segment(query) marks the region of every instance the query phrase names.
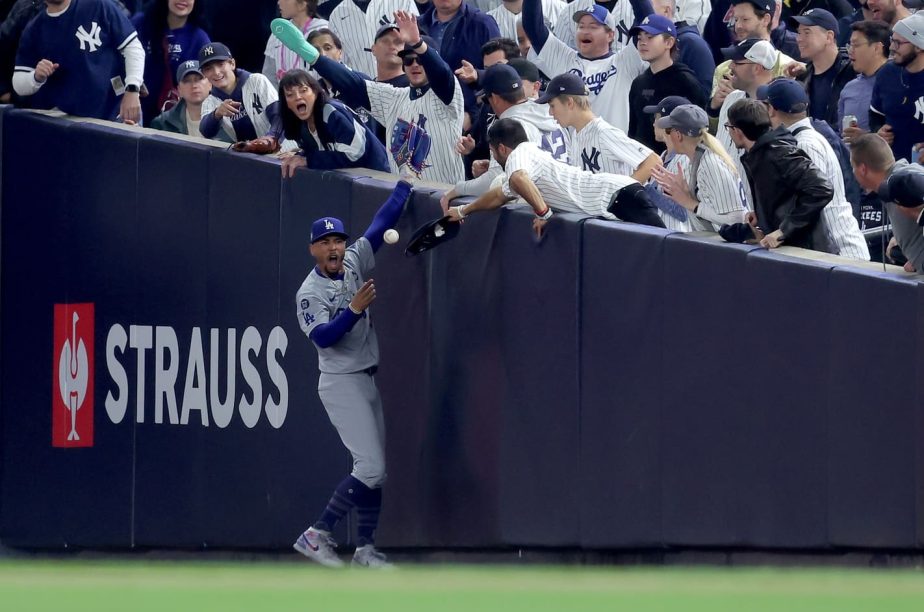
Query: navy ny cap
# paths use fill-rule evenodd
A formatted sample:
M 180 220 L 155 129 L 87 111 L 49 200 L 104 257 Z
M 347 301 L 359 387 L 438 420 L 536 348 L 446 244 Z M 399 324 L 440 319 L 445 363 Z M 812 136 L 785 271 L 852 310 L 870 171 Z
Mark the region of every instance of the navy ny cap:
M 548 103 L 551 99 L 561 95 L 580 95 L 589 96 L 589 91 L 581 77 L 572 73 L 563 73 L 553 78 L 549 83 L 544 93 L 536 101 L 537 103 L 544 104 Z
M 777 110 L 784 113 L 798 113 L 805 112 L 809 106 L 809 97 L 802 84 L 792 79 L 778 78 L 767 85 L 761 86 L 757 89 L 756 96 L 758 100 L 768 102 Z
M 879 195 L 885 202 L 893 202 L 899 206 L 910 208 L 915 208 L 924 205 L 924 173 L 900 170 L 894 173 L 885 181 L 881 185 L 879 189 Z M 913 168 L 910 164 L 907 168 Z
M 797 30 L 799 25 L 814 26 L 818 26 L 825 30 L 833 31 L 837 36 L 839 33 L 838 21 L 833 14 L 824 9 L 810 9 L 801 15 L 791 16 L 788 21 L 791 29 Z
M 348 234 L 345 231 L 342 220 L 332 217 L 324 217 L 315 221 L 312 226 L 310 242 L 313 243 L 329 235 L 334 234 L 347 238 Z
M 176 76 L 176 82 L 181 83 L 184 77 L 191 73 L 195 73 L 203 76 L 201 71 L 199 62 L 195 60 L 190 60 L 183 62 L 179 65 Z
M 199 52 L 198 59 L 200 67 L 204 68 L 209 62 L 227 60 L 233 59 L 230 49 L 224 44 L 216 42 L 206 44 Z
M 491 94 L 507 94 L 522 89 L 522 79 L 514 68 L 506 64 L 496 64 L 486 69 L 480 81 L 483 89 L 476 94 L 477 99 L 478 98 Z
M 667 116 L 676 108 L 682 105 L 689 105 L 693 103 L 690 100 L 681 96 L 667 96 L 661 100 L 658 104 L 645 106 L 643 109 L 644 113 L 649 114 L 659 114 L 663 116 Z

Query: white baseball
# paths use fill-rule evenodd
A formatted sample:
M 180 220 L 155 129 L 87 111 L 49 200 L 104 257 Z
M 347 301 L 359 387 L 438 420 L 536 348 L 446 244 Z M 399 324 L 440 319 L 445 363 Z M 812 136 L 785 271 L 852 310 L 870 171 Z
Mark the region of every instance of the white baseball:
M 389 244 L 394 244 L 398 241 L 400 236 L 398 232 L 394 229 L 388 229 L 384 234 L 384 241 Z

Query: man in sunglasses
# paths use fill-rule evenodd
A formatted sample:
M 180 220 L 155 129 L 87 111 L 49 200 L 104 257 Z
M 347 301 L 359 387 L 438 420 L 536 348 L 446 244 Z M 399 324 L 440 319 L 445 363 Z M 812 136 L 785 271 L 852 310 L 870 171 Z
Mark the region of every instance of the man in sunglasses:
M 460 84 L 447 64 L 420 33 L 415 16 L 405 11 L 395 11 L 398 33 L 405 46 L 398 54 L 410 87 L 398 87 L 366 80 L 356 73 L 336 62 L 305 49 L 294 35 L 290 41 L 286 32 L 276 33 L 286 45 L 290 44 L 318 73 L 340 91 L 340 99 L 353 108 L 368 108 L 372 117 L 386 127 L 386 143 L 391 153 L 389 162 L 393 173 L 401 174 L 403 167 L 425 180 L 453 184 L 464 179 L 463 161 L 455 152 L 455 143 L 462 132 L 463 116 L 463 96 Z

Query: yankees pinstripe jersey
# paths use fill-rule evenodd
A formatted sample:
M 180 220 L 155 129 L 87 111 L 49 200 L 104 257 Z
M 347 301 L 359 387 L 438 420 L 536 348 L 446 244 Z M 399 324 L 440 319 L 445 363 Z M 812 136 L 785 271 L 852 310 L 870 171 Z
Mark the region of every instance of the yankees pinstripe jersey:
M 717 231 L 723 224 L 742 223 L 747 210 L 743 184 L 740 179 L 718 155 L 704 145 L 700 144 L 684 173 L 691 192 L 699 202 L 696 213 L 690 217 L 691 227 L 695 230 Z
M 593 174 L 553 159 L 551 155 L 532 142 L 525 142 L 518 145 L 510 154 L 505 163 L 505 178 L 502 184 L 503 193 L 509 197 L 519 197 L 509 186 L 509 179 L 515 172 L 522 170 L 528 175 L 540 192 L 546 204 L 557 212 L 577 213 L 612 219 L 617 218 L 607 211 L 615 194 L 624 187 L 638 182 L 630 177 L 612 174 Z
M 594 0 L 575 0 L 569 4 L 566 4 L 559 13 L 552 29 L 555 36 L 571 48 L 576 48 L 576 41 L 577 25 L 573 19 L 573 15 L 580 10 L 591 10 L 595 4 Z M 629 0 L 619 0 L 610 12 L 615 23 L 615 37 L 611 48 L 615 52 L 630 45 L 631 39 L 629 32 L 635 20 L 635 16 Z
M 870 255 L 866 241 L 860 232 L 858 223 L 852 212 L 852 208 L 845 195 L 844 179 L 838 158 L 826 139 L 812 127 L 810 117 L 788 126 L 797 141 L 797 146 L 807 154 L 812 162 L 832 185 L 834 190 L 834 199 L 822 210 L 821 219 L 822 227 L 837 250 L 837 255 L 869 261 Z
M 739 177 L 742 177 L 742 181 L 746 200 L 746 204 L 749 210 L 753 210 L 753 199 L 750 188 L 750 184 L 746 179 L 746 174 L 743 165 L 740 160 L 742 151 L 738 149 L 731 138 L 729 131 L 725 126 L 728 121 L 728 111 L 733 104 L 739 100 L 746 98 L 747 94 L 742 90 L 734 90 L 727 95 L 720 110 L 716 137 L 735 162 Z
M 633 80 L 647 68 L 647 63 L 643 61 L 634 45 L 628 45 L 616 53 L 594 60 L 583 58 L 574 50 L 555 37 L 551 35 L 537 55 L 550 70 L 549 74 L 557 75 L 570 72 L 577 74 L 583 78 L 590 92 L 589 100 L 594 113 L 612 125 L 624 131 L 628 130 L 629 118 L 628 93 Z
M 271 134 L 273 123 L 278 116 L 278 92 L 262 74 L 251 74 L 239 68 L 235 71 L 238 81 L 234 92 L 229 96 L 217 88 L 213 88 L 212 92 L 202 105 L 202 120 L 200 124 L 200 131 L 205 138 L 215 138 L 220 128 L 235 141 L 249 140 Z M 213 113 L 226 98 L 243 103 L 241 109 L 234 116 L 218 119 Z M 298 143 L 288 140 L 282 140 L 281 147 L 285 151 L 298 149 Z
M 499 28 L 501 36 L 517 41 L 516 23 L 521 14 L 511 12 L 507 7 L 505 3 L 501 2 L 501 4 L 492 10 L 488 11 L 488 15 L 494 18 Z M 554 26 L 561 11 L 565 8 L 566 4 L 563 0 L 541 0 L 542 6 L 543 19 L 547 27 L 554 32 Z M 572 43 L 574 39 L 572 35 Z
M 667 229 L 679 232 L 689 232 L 695 230 L 692 224 L 693 214 L 688 211 L 684 219 L 680 219 L 673 215 L 659 208 L 658 213 L 662 221 Z M 681 168 L 685 176 L 689 176 L 690 160 L 684 155 L 680 155 L 666 150 L 661 156 L 664 167 L 669 171 L 677 174 Z M 648 182 L 655 185 L 657 190 L 663 193 L 663 191 L 653 178 Z
M 568 137 L 569 163 L 574 166 L 593 173 L 606 173 L 628 175 L 633 174 L 641 163 L 654 152 L 644 145 L 628 137 L 625 132 L 609 124 L 600 117 L 596 117 L 579 131 L 569 128 L 567 132 Z
M 528 100 L 510 107 L 497 118 L 511 119 L 515 120 L 523 126 L 529 140 L 551 154 L 554 159 L 567 163 L 569 156 L 564 132 L 548 113 L 548 105 L 542 105 Z M 458 196 L 478 196 L 489 190 L 494 179 L 502 174 L 503 170 L 492 156 L 487 172 L 472 180 L 458 182 L 454 187 Z
M 412 0 L 371 0 L 364 12 L 353 0 L 333 1 L 321 10 L 328 15 L 329 26 L 341 39 L 343 46 L 343 63 L 362 73 L 376 77 L 376 62 L 369 49 L 373 43 L 376 31 L 382 25 L 395 22 L 394 11 L 403 10 L 415 15 L 419 15 L 416 2 Z
M 420 178 L 431 181 L 454 184 L 464 178 L 464 168 L 461 157 L 454 150 L 455 142 L 462 133 L 463 113 L 463 95 L 458 80 L 454 80 L 454 91 L 451 103 L 445 105 L 431 88 L 395 88 L 387 84 L 365 81 L 372 116 L 386 127 L 386 146 L 390 146 L 389 162 L 393 173 L 399 174 L 402 165 L 410 161 L 404 157 L 413 154 L 415 149 L 429 148 L 429 152 L 420 171 Z
M 297 314 L 301 330 L 309 337 L 314 328 L 333 319 L 342 311 L 348 308 L 351 300 L 375 266 L 374 250 L 366 237 L 360 237 L 356 242 L 346 249 L 343 261 L 343 272 L 340 278 L 332 279 L 313 268 L 302 284 L 296 295 Z M 367 308 L 353 327 L 333 346 L 325 348 L 317 346 L 319 370 L 324 373 L 340 374 L 358 372 L 378 364 L 379 355 L 377 337 L 371 322 L 371 309 Z

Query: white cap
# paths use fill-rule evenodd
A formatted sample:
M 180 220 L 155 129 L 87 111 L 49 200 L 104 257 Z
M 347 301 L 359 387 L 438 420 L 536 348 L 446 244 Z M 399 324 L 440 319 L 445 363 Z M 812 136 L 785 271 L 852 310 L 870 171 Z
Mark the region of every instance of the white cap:
M 772 70 L 776 64 L 777 60 L 777 51 L 769 41 L 761 40 L 756 43 L 744 54 L 745 58 L 758 64 L 768 70 Z

